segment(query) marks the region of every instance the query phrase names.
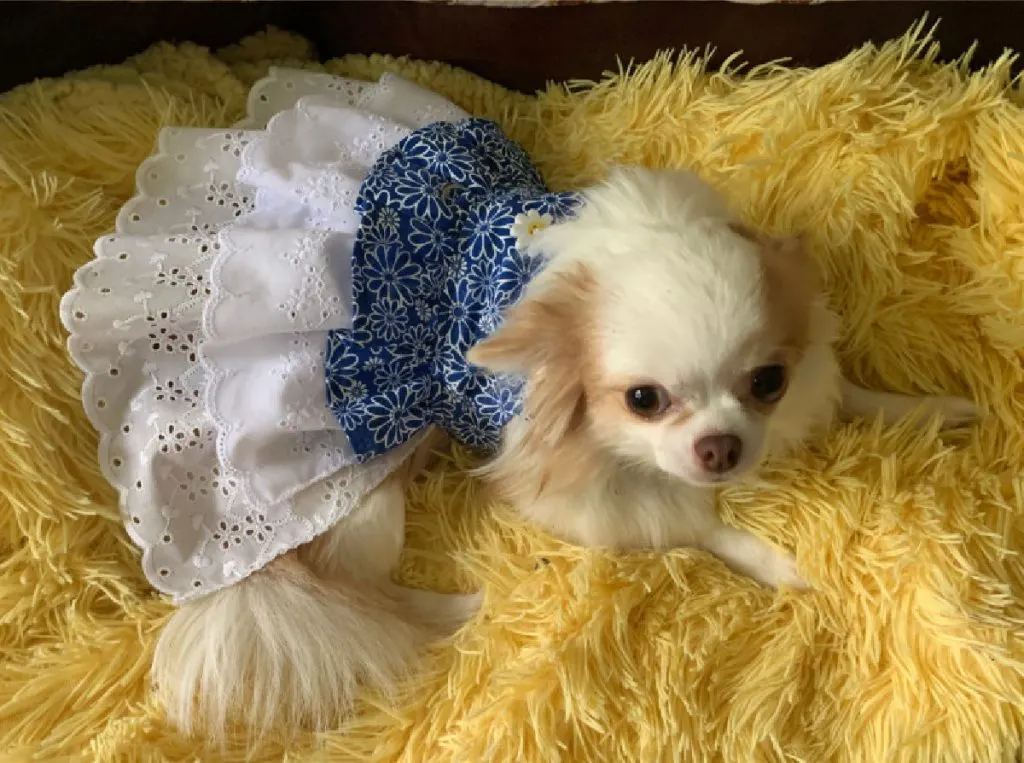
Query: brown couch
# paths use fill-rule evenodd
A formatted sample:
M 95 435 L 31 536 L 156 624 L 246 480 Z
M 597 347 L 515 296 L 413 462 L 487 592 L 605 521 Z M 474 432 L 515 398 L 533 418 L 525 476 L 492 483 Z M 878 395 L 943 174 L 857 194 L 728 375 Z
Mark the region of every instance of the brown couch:
M 3 2 L 0 12 L 0 46 L 5 61 L 0 69 L 0 90 L 41 76 L 55 76 L 96 63 L 116 63 L 160 40 L 193 41 L 217 48 L 272 24 L 312 39 L 324 59 L 347 53 L 387 53 L 449 62 L 510 87 L 531 91 L 548 81 L 597 77 L 622 59 L 647 60 L 657 49 L 715 46 L 720 56 L 740 49 L 752 64 L 788 56 L 797 64 L 818 66 L 869 40 L 881 41 L 899 35 L 925 12 L 942 22 L 936 35 L 946 56 L 961 52 L 980 39 L 975 63 L 981 64 L 999 55 L 1006 46 L 1024 50 L 1024 3 L 987 1 L 913 2 L 866 0 L 859 2 L 745 4 L 732 2 L 560 2 L 548 7 L 517 7 L 441 2 Z

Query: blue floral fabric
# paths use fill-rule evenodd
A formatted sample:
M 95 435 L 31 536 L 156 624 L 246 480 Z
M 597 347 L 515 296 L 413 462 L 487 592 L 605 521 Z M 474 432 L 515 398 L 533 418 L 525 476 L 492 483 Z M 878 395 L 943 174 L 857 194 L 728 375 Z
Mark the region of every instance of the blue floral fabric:
M 554 222 L 572 214 L 580 199 L 576 193 L 549 193 L 523 149 L 506 137 L 495 123 L 479 119 L 435 123 L 411 133 L 377 160 L 361 187 L 355 207 L 362 220 L 354 245 L 352 266 L 354 313 L 352 329 L 331 331 L 326 350 L 326 400 L 361 461 L 405 443 L 427 425 L 436 424 L 466 446 L 490 451 L 498 445 L 502 427 L 521 410 L 521 379 L 495 376 L 469 364 L 465 352 L 500 326 L 503 312 L 518 300 L 543 260 L 519 250 L 513 230 L 518 215 L 550 215 Z

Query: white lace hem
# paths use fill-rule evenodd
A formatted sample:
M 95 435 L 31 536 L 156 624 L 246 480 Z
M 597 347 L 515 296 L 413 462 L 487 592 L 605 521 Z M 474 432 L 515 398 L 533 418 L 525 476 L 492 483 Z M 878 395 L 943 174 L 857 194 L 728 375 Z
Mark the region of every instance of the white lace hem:
M 248 118 L 235 130 L 168 128 L 161 132 L 157 151 L 137 172 L 137 193 L 118 213 L 116 232 L 97 241 L 95 259 L 80 270 L 60 306 L 72 357 L 85 373 L 82 396 L 86 413 L 101 435 L 99 458 L 104 474 L 119 491 L 123 517 L 133 540 L 142 548 L 144 572 L 155 587 L 180 603 L 239 581 L 289 549 L 313 539 L 339 519 L 402 462 L 408 447 L 359 466 L 324 401 L 324 356 L 328 331 L 351 325 L 350 257 L 358 220 L 352 209 L 360 182 L 381 152 L 417 127 L 442 118 L 457 120 L 467 115 L 446 100 L 393 76 L 368 84 L 322 74 L 279 69 L 252 88 Z

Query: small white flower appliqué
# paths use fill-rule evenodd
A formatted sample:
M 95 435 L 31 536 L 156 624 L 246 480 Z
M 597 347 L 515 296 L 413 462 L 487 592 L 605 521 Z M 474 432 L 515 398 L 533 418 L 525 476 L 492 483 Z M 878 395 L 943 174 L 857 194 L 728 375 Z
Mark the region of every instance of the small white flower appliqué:
M 528 245 L 538 231 L 548 227 L 553 224 L 553 218 L 549 213 L 541 214 L 535 210 L 530 210 L 516 215 L 511 230 L 519 246 L 524 247 Z

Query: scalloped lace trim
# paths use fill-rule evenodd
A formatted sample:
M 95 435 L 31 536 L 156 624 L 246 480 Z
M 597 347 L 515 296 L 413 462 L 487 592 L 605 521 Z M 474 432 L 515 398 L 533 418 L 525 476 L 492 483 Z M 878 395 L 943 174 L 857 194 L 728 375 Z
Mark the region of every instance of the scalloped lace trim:
M 167 128 L 160 133 L 157 152 L 139 166 L 136 195 L 119 212 L 115 233 L 96 241 L 96 258 L 79 270 L 61 306 L 71 357 L 84 370 L 83 406 L 101 436 L 99 459 L 106 478 L 119 490 L 123 516 L 131 538 L 143 549 L 144 572 L 156 588 L 182 602 L 238 582 L 282 553 L 308 541 L 331 526 L 402 462 L 412 445 L 355 467 L 349 447 L 325 405 L 323 357 L 327 331 L 350 325 L 349 257 L 358 221 L 351 209 L 363 175 L 380 153 L 412 129 L 438 119 L 462 119 L 466 114 L 440 97 L 388 74 L 377 83 L 358 82 L 323 74 L 275 69 L 250 92 L 248 118 L 233 129 Z

